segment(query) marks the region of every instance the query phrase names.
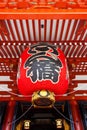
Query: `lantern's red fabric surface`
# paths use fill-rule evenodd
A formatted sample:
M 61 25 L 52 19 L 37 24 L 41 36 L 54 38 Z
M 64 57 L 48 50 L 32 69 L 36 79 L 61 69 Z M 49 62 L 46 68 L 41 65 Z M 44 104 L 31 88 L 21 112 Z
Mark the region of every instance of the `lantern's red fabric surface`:
M 55 46 L 51 44 L 45 43 L 37 43 L 39 44 L 35 44 L 29 48 L 25 49 L 25 50 L 22 54 L 19 61 L 18 71 L 17 78 L 18 88 L 21 94 L 26 95 L 30 95 L 34 92 L 38 90 L 42 90 L 43 89 L 48 90 L 52 92 L 53 92 L 58 95 L 59 94 L 63 94 L 67 91 L 68 87 L 68 82 L 69 82 L 67 66 L 66 59 L 63 53 L 60 49 Z

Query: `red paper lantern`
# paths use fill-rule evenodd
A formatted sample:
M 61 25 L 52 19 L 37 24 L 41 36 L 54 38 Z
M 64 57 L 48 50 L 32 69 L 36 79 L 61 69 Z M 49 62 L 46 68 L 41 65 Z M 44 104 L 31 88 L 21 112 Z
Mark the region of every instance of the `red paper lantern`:
M 63 94 L 67 91 L 68 87 L 68 82 L 69 82 L 67 66 L 66 59 L 63 53 L 58 47 L 51 44 L 45 43 L 38 43 L 33 45 L 29 48 L 26 49 L 22 54 L 19 61 L 18 73 L 17 76 L 18 88 L 21 94 L 26 95 L 32 95 L 33 93 L 34 92 L 40 90 L 48 90 L 52 92 L 54 92 L 54 94 Z

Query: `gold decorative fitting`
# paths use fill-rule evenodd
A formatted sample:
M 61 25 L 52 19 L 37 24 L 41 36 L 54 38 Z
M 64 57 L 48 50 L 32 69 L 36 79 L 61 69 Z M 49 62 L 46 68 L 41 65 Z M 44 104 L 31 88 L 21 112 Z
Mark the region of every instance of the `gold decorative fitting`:
M 32 103 L 34 107 L 43 108 L 45 108 L 52 107 L 55 102 L 55 100 L 54 93 L 47 90 L 40 90 L 38 91 L 33 93 L 32 99 Z
M 28 120 L 24 120 L 24 130 L 29 130 L 30 128 L 30 122 L 32 121 Z
M 61 119 L 56 119 L 56 127 L 58 128 L 62 128 L 64 126 L 62 126 L 63 124 L 63 120 Z

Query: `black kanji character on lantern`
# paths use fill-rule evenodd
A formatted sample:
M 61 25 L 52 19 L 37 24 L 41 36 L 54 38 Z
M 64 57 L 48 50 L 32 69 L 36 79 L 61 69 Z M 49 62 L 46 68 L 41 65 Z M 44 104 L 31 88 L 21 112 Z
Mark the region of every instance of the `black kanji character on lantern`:
M 61 62 L 57 57 L 58 53 L 56 49 L 56 47 L 46 43 L 41 44 L 42 43 L 38 44 L 37 46 L 37 44 L 32 47 L 31 48 L 29 51 L 30 54 L 31 52 L 32 56 L 30 58 L 29 57 L 25 63 L 24 67 L 26 68 L 28 67 L 26 75 L 28 76 L 26 77 L 30 77 L 33 82 L 36 82 L 38 80 L 50 80 L 54 82 L 55 84 L 58 80 L 59 72 L 60 71 L 60 67 L 62 67 L 62 63 Z

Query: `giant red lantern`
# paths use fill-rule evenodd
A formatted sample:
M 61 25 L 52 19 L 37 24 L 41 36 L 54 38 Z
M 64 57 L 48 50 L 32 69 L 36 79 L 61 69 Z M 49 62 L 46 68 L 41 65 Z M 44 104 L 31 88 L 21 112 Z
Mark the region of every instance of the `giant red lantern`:
M 68 85 L 68 73 L 66 59 L 62 51 L 56 46 L 51 44 L 45 43 L 38 43 L 33 45 L 29 48 L 25 49 L 25 50 L 22 54 L 19 61 L 18 77 L 17 78 L 18 84 L 18 88 L 21 94 L 26 95 L 32 95 L 33 93 L 34 92 L 40 90 L 48 90 L 52 92 L 54 92 L 55 95 L 62 94 L 63 94 L 67 91 Z

